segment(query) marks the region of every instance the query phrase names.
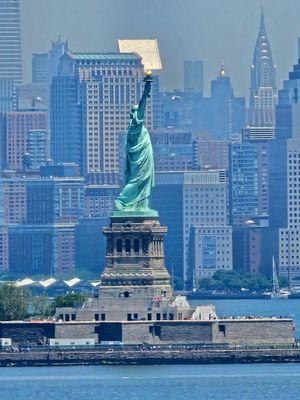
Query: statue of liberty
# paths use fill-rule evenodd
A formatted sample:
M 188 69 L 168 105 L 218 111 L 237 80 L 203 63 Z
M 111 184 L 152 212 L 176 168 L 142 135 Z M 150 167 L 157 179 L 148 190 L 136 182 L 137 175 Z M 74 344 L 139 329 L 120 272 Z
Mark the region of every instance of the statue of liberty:
M 143 94 L 138 105 L 133 105 L 131 113 L 131 120 L 129 126 L 127 135 L 126 156 L 125 186 L 119 195 L 115 203 L 117 211 L 113 215 L 126 214 L 157 216 L 157 211 L 149 209 L 149 199 L 151 194 L 151 190 L 154 185 L 154 170 L 153 151 L 149 133 L 144 124 L 144 118 L 146 107 L 147 99 L 150 95 L 152 78 L 149 72 L 144 79 L 145 85 Z

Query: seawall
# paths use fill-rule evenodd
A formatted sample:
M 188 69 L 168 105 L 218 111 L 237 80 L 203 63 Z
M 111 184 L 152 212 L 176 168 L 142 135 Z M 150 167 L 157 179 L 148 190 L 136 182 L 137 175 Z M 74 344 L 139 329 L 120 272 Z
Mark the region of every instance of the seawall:
M 182 349 L 178 350 L 132 350 L 128 351 L 120 350 L 61 350 L 41 351 L 18 353 L 14 353 L 0 352 L 0 367 L 27 366 L 60 366 L 89 365 L 126 365 L 135 364 L 139 365 L 168 364 L 214 364 L 249 363 L 300 363 L 300 349 L 234 349 L 218 350 L 212 349 L 202 350 L 193 350 Z

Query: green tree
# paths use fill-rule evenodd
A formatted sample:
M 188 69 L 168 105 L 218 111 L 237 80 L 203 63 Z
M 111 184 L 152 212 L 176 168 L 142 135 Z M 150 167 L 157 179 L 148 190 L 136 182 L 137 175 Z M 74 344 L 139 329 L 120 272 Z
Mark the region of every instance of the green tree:
M 273 283 L 263 275 L 250 275 L 252 274 L 243 275 L 236 271 L 224 271 L 220 270 L 216 271 L 211 279 L 205 279 L 201 280 L 200 285 L 200 289 L 209 290 L 231 291 L 234 292 L 240 291 L 242 288 L 250 290 L 259 292 L 271 289 Z
M 48 317 L 52 315 L 53 315 L 52 308 L 52 302 L 54 302 L 47 297 L 49 296 L 44 295 L 42 296 L 32 296 L 30 308 L 30 312 L 31 316 L 40 317 Z
M 31 301 L 31 294 L 27 290 L 23 288 L 17 287 L 11 284 L 4 284 L 0 286 L 0 320 L 21 320 L 27 318 L 29 314 L 29 309 Z
M 55 297 L 54 301 L 53 301 L 52 305 L 53 315 L 54 313 L 56 308 L 67 307 L 77 307 L 81 306 L 84 302 L 86 297 L 83 294 L 79 293 L 69 293 Z

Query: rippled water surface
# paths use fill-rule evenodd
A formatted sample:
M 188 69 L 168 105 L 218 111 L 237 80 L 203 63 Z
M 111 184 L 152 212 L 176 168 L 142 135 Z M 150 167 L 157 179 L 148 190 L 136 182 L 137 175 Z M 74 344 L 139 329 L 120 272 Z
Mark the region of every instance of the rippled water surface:
M 169 400 L 211 399 L 234 400 L 274 400 L 300 400 L 300 365 L 283 364 L 273 365 L 259 364 L 261 365 L 216 365 L 150 366 L 98 367 L 66 367 L 32 368 L 10 368 L 0 369 L 0 400 L 64 400 L 73 399 L 84 400 L 89 399 L 136 400 L 160 399 Z

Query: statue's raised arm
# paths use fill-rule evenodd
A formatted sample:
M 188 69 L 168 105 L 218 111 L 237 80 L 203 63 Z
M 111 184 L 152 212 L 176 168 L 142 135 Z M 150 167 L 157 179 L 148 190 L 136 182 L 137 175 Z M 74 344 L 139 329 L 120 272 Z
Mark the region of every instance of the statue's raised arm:
M 149 201 L 151 190 L 154 185 L 154 171 L 153 152 L 149 133 L 144 124 L 144 117 L 146 109 L 147 99 L 151 91 L 151 86 L 152 78 L 150 73 L 144 79 L 145 85 L 143 94 L 139 102 L 138 106 L 132 106 L 131 119 L 128 130 L 127 136 L 126 157 L 125 186 L 118 197 L 115 203 L 117 211 L 113 215 L 133 215 L 131 214 L 150 216 L 157 216 L 157 211 L 149 209 Z
M 143 121 L 145 112 L 147 100 L 151 92 L 151 85 L 152 79 L 149 75 L 149 79 L 147 76 L 145 79 L 145 84 L 144 91 L 139 103 L 138 108 L 138 119 Z

